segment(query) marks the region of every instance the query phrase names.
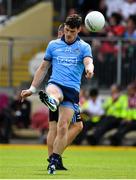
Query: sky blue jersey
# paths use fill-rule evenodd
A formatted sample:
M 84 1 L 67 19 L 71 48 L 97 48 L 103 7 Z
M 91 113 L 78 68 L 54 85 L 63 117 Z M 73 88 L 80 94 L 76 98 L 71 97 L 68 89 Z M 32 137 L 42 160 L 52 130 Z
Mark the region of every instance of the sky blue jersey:
M 77 37 L 76 41 L 70 44 L 67 44 L 64 39 L 64 37 L 60 38 L 62 39 L 53 40 L 49 43 L 45 53 L 44 60 L 49 61 L 51 62 L 52 66 L 52 74 L 49 80 L 49 82 L 53 82 L 52 81 L 64 86 L 68 87 L 73 88 L 77 91 L 80 91 L 81 78 L 83 73 L 84 69 L 83 59 L 86 57 L 91 57 L 92 59 L 92 53 L 90 45 L 84 41 Z

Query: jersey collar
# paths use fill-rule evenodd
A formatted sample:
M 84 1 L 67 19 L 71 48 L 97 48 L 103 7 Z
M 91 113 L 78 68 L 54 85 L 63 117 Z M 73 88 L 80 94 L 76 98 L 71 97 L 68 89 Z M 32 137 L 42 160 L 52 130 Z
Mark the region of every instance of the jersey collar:
M 65 36 L 63 35 L 61 39 L 63 41 L 68 45 L 72 45 L 73 44 L 77 41 L 80 41 L 80 37 L 78 35 L 77 38 L 75 39 L 76 40 L 71 43 L 67 43 L 65 40 Z

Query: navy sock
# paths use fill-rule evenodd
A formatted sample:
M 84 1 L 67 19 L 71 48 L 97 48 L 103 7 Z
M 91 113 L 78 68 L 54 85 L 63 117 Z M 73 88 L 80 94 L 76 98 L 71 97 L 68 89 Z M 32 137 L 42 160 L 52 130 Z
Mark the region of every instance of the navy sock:
M 59 154 L 54 153 L 50 156 L 51 164 L 55 164 L 58 163 L 61 157 Z

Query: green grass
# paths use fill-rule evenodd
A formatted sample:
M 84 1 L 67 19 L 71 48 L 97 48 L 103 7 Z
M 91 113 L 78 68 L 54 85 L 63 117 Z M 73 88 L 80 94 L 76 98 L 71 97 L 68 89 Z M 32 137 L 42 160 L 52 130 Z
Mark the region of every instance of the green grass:
M 73 147 L 68 148 L 64 154 L 64 158 L 63 160 L 65 165 L 68 169 L 68 171 L 57 171 L 55 175 L 48 175 L 46 170 L 47 166 L 47 147 L 41 146 L 0 146 L 0 179 L 41 179 L 51 179 L 49 178 L 56 179 L 99 179 L 97 178 L 106 179 L 136 179 L 136 149 L 122 148 L 113 148 L 103 147 L 99 148 L 99 147 L 95 148 L 83 147 L 79 148 Z

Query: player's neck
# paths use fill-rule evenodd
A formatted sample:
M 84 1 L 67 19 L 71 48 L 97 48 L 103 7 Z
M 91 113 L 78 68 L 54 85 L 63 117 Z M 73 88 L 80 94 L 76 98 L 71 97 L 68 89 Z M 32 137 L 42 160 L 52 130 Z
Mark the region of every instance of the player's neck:
M 65 39 L 65 36 L 64 36 L 60 39 L 63 40 L 66 44 L 70 45 L 74 43 L 78 40 L 80 40 L 79 36 L 76 36 L 74 40 L 70 42 Z

